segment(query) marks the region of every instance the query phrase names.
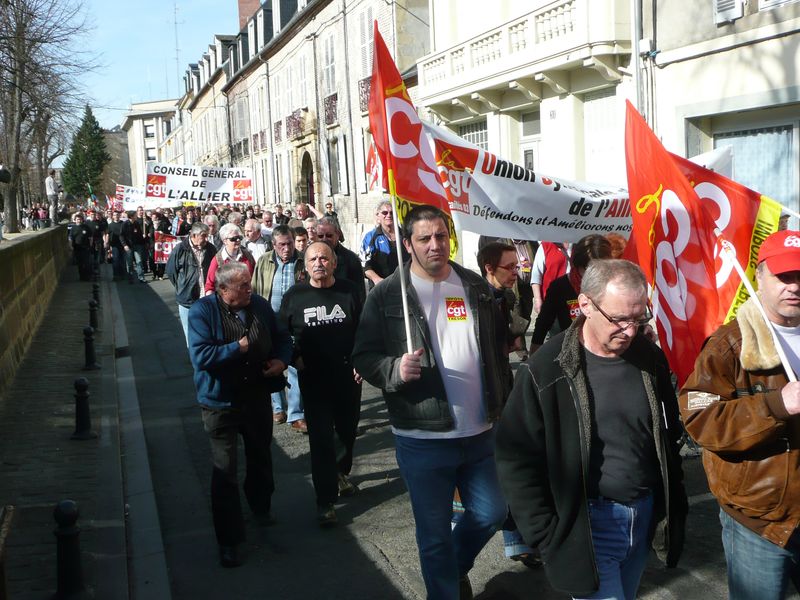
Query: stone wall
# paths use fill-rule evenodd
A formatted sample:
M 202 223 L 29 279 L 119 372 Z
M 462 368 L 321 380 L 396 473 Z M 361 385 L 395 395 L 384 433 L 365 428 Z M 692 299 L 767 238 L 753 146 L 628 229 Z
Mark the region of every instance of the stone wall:
M 62 269 L 70 259 L 70 252 L 67 241 L 67 229 L 64 225 L 4 241 L 0 245 L 0 392 L 10 383 L 37 329 L 57 286 Z

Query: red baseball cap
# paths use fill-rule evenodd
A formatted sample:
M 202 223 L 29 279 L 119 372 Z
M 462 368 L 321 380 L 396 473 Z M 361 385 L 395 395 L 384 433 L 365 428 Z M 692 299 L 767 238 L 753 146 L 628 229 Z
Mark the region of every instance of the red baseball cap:
M 800 231 L 784 230 L 772 234 L 765 239 L 760 248 L 758 256 L 758 262 L 766 261 L 769 271 L 776 275 L 793 271 L 800 271 Z

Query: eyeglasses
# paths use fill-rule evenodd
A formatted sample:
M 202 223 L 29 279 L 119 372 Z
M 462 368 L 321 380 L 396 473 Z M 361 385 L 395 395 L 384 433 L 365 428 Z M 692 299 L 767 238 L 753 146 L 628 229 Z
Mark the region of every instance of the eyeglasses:
M 633 326 L 637 328 L 648 324 L 652 318 L 652 314 L 648 308 L 646 308 L 645 315 L 640 319 L 632 319 L 628 318 L 612 317 L 605 312 L 593 299 L 589 298 L 594 307 L 601 313 L 608 322 L 622 330 L 625 330 Z
M 323 234 L 318 234 L 318 237 L 322 238 L 331 239 L 335 238 L 337 234 L 335 233 L 327 233 Z
M 391 215 L 392 214 L 391 211 L 385 210 L 384 211 L 380 211 L 379 214 L 383 216 Z
M 514 262 L 516 263 L 511 263 L 504 265 L 497 265 L 497 268 L 502 269 L 509 271 L 513 271 L 518 269 L 518 263 Z
M 228 237 L 227 239 L 228 241 L 237 242 L 242 242 L 240 241 L 244 238 L 241 236 L 234 236 L 232 237 Z

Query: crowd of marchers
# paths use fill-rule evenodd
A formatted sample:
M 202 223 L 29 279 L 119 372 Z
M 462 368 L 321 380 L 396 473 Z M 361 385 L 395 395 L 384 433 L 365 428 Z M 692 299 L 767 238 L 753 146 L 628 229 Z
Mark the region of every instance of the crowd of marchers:
M 469 573 L 480 550 L 501 529 L 507 557 L 544 570 L 552 587 L 576 598 L 635 599 L 651 548 L 668 568 L 678 565 L 690 517 L 679 448 L 687 433 L 701 446 L 710 489 L 718 501 L 730 599 L 781 599 L 800 582 L 800 388 L 794 373 L 800 373 L 800 232 L 778 231 L 761 244 L 756 275 L 759 293 L 706 341 L 688 381 L 678 391 L 654 330 L 646 280 L 639 266 L 621 258 L 626 241 L 619 236 L 590 235 L 573 244 L 481 237 L 477 258 L 480 275 L 451 260 L 448 217 L 433 207 L 417 206 L 395 227 L 391 202 L 382 202 L 375 212 L 375 225 L 352 251 L 347 249 L 333 204 L 323 213 L 303 203 L 290 210 L 226 209 L 75 213 L 70 236 L 81 278 L 88 278 L 96 262 L 111 261 L 115 281 L 146 282 L 146 274 L 172 281 L 212 458 L 211 507 L 221 566 L 239 567 L 245 531 L 237 472 L 237 442 L 241 435 L 247 461 L 243 488 L 246 502 L 260 526 L 274 523 L 270 504 L 274 488 L 271 453 L 273 427 L 284 423 L 307 436 L 319 526 L 337 525 L 336 503 L 360 490 L 351 477 L 363 380 L 382 390 L 395 443 L 397 464 L 408 491 L 415 522 L 420 568 L 429 599 L 452 600 L 473 597 Z M 154 262 L 155 231 L 182 236 L 165 265 Z M 522 362 L 514 375 L 509 359 L 515 352 Z

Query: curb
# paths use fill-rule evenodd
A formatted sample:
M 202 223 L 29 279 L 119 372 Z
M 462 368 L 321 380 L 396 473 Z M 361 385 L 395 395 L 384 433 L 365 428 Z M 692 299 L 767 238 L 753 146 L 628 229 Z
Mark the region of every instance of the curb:
M 114 350 L 119 408 L 124 489 L 127 522 L 130 598 L 171 600 L 171 591 L 160 523 L 152 480 L 145 436 L 137 392 L 132 359 L 129 354 L 127 331 L 117 287 L 112 282 L 110 289 L 114 336 Z

